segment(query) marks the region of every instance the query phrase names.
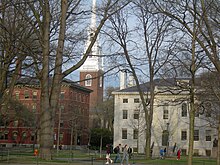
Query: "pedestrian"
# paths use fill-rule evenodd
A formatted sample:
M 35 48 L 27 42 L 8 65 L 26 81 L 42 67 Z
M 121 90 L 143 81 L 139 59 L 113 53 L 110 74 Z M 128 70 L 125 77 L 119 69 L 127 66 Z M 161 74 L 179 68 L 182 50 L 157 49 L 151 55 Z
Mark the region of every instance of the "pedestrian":
M 164 149 L 161 148 L 160 151 L 160 159 L 164 159 Z
M 121 165 L 123 165 L 124 160 L 126 160 L 126 165 L 129 165 L 129 161 L 128 148 L 127 143 L 123 148 L 123 157 L 121 163 Z
M 177 154 L 177 160 L 180 160 L 181 151 L 182 150 L 178 149 Z
M 121 162 L 121 158 L 120 154 L 121 144 L 120 144 L 114 148 L 114 152 L 116 155 L 114 162 L 116 163 L 118 159 L 120 163 Z
M 164 157 L 166 157 L 166 146 L 164 149 Z
M 111 147 L 108 143 L 106 146 L 106 163 L 105 164 L 113 163 L 113 160 L 111 160 L 110 155 L 111 151 Z
M 132 148 L 130 147 L 128 147 L 128 151 L 129 159 L 131 159 L 132 155 Z

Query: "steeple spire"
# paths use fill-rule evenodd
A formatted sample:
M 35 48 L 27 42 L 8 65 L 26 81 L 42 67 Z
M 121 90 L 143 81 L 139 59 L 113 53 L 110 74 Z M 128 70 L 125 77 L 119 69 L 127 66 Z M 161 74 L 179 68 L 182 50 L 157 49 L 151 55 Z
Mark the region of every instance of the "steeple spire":
M 101 49 L 99 45 L 99 38 L 97 37 L 96 41 L 93 46 L 90 55 L 84 63 L 80 69 L 80 71 L 94 71 L 103 70 L 103 61 L 101 57 L 100 58 L 101 53 Z M 88 31 L 88 38 L 86 42 L 85 49 L 85 51 L 88 47 L 91 41 L 91 39 L 94 35 L 96 28 L 96 19 L 97 15 L 96 11 L 96 0 L 93 0 L 92 3 L 91 21 L 90 24 Z
M 92 12 L 91 19 L 91 23 L 90 27 L 91 31 L 94 31 L 96 28 L 96 0 L 93 0 L 92 7 Z

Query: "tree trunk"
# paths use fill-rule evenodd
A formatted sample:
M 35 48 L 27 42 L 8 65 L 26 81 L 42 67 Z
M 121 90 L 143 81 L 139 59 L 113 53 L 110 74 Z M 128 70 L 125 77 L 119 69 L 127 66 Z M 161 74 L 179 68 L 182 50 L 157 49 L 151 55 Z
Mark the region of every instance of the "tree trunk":
M 194 107 L 193 103 L 190 104 L 190 110 L 191 108 L 190 113 L 190 117 L 189 115 L 190 119 L 189 132 L 189 144 L 188 159 L 188 165 L 192 165 L 193 152 L 194 136 L 194 127 L 195 113 L 193 109 Z
M 217 165 L 220 165 L 220 116 L 218 116 L 218 121 L 219 119 L 218 123 L 219 121 L 218 126 L 218 145 L 217 158 Z
M 59 150 L 58 148 L 60 144 L 60 122 L 62 114 L 61 108 L 59 106 L 59 98 L 61 90 L 62 82 L 63 78 L 62 73 L 63 54 L 64 44 L 65 35 L 66 25 L 66 15 L 68 6 L 67 1 L 68 0 L 62 0 L 61 7 L 61 13 L 60 28 L 58 41 L 58 45 L 56 51 L 56 57 L 54 73 L 52 86 L 51 91 L 50 99 L 51 113 L 52 122 L 51 125 L 52 125 L 51 130 L 51 136 L 53 137 L 54 128 L 56 111 L 59 110 L 59 120 L 58 127 L 57 150 L 57 154 Z
M 102 156 L 102 147 L 103 143 L 102 145 L 103 141 L 103 136 L 101 134 L 100 141 L 100 159 Z
M 41 103 L 40 116 L 40 156 L 42 159 L 51 160 L 51 151 L 53 144 L 53 136 L 51 136 L 51 130 L 52 126 L 51 121 L 52 123 L 51 116 L 51 111 L 49 101 L 49 53 L 50 45 L 49 47 L 50 21 L 50 16 L 49 1 L 45 0 L 44 7 L 43 27 L 42 28 L 43 40 L 42 45 L 43 43 L 43 59 L 42 70 L 40 80 L 41 78 L 41 100 L 40 105 Z
M 196 16 L 194 15 L 193 33 L 192 34 L 192 52 L 191 69 L 191 78 L 190 95 L 190 111 L 189 116 L 190 120 L 189 131 L 189 146 L 188 161 L 188 165 L 192 165 L 193 152 L 194 144 L 194 132 L 195 114 L 195 78 L 196 68 L 195 63 L 196 63 L 195 59 L 196 43 Z M 195 1 L 194 3 L 194 9 L 196 6 Z

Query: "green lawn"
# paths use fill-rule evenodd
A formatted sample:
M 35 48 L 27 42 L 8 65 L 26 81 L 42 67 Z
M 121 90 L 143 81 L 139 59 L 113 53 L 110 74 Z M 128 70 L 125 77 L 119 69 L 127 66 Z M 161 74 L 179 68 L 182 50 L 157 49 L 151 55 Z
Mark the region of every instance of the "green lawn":
M 94 160 L 94 165 L 96 161 L 97 162 L 105 162 L 105 152 L 101 155 L 101 159 L 99 153 L 92 151 L 93 152 L 86 150 L 83 151 L 79 150 L 71 150 L 73 151 L 67 150 L 61 150 L 58 152 L 55 150 L 53 150 L 53 160 L 51 161 L 45 161 L 38 158 L 33 155 L 33 150 L 23 150 L 23 149 L 19 151 L 14 151 L 12 150 L 7 153 L 9 154 L 2 157 L 0 157 L 0 165 L 2 161 L 4 164 L 5 162 L 12 163 L 23 163 L 21 164 L 29 163 L 36 164 L 37 161 L 45 164 L 54 164 L 58 163 L 67 164 L 78 160 L 82 160 L 89 161 Z M 144 159 L 144 155 L 138 154 L 134 154 L 134 155 L 130 161 L 130 164 L 137 164 L 139 163 L 153 165 L 186 165 L 187 163 L 187 157 L 182 156 L 180 160 L 176 160 L 176 157 L 172 157 L 164 159 L 155 158 L 151 160 L 146 160 Z M 216 165 L 216 160 L 208 158 L 198 157 L 194 157 L 193 160 L 193 165 Z M 114 161 L 115 155 L 116 154 L 112 154 L 111 157 Z

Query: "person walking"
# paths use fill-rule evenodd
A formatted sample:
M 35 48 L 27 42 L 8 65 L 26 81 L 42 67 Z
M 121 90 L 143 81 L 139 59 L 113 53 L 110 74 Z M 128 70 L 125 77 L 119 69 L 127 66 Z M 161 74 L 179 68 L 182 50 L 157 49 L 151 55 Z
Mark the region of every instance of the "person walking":
M 126 165 L 129 165 L 129 161 L 128 148 L 127 144 L 126 144 L 123 149 L 123 157 L 121 163 L 121 165 L 123 165 L 124 160 L 126 160 Z
M 113 159 L 112 161 L 110 157 L 111 150 L 111 146 L 108 144 L 107 143 L 106 150 L 106 163 L 105 164 L 113 163 Z
M 166 154 L 166 146 L 164 149 L 164 157 L 168 156 Z
M 160 159 L 164 159 L 164 149 L 161 148 L 160 151 Z
M 114 160 L 115 164 L 116 163 L 118 159 L 120 163 L 121 162 L 121 158 L 120 154 L 121 144 L 120 144 L 114 148 L 114 152 L 116 155 L 115 159 Z
M 177 154 L 177 160 L 180 160 L 181 151 L 182 150 L 178 149 Z

